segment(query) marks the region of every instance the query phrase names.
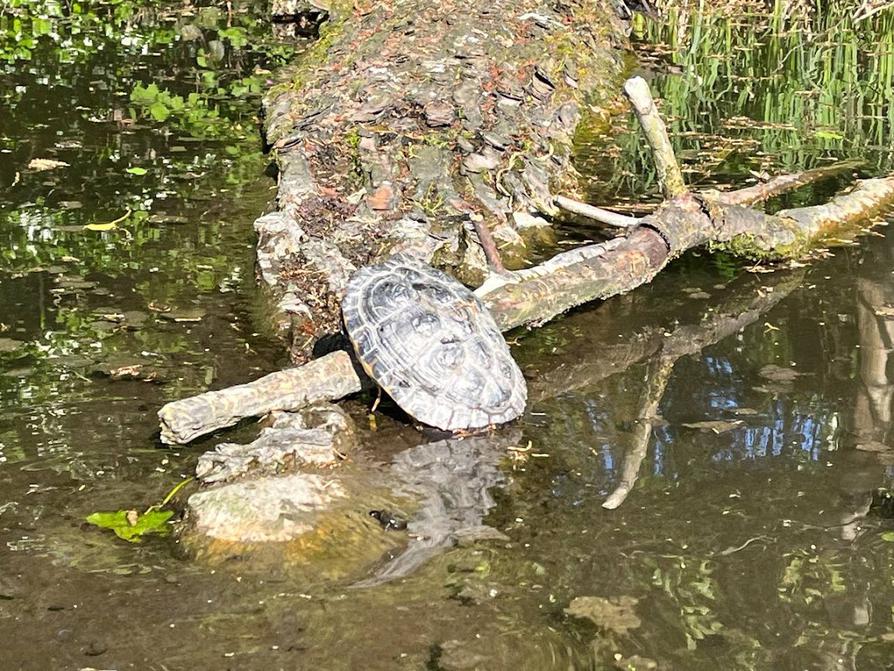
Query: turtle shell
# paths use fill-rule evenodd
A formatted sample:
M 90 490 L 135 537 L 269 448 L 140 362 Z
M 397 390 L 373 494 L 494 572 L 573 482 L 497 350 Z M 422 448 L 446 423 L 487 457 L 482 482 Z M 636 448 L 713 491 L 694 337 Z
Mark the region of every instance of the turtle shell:
M 478 428 L 510 421 L 523 413 L 527 396 L 526 384 L 495 321 L 481 301 L 468 289 L 453 278 L 405 254 L 398 254 L 377 265 L 362 268 L 350 278 L 342 304 L 342 313 L 347 334 L 365 371 L 409 414 L 420 422 L 447 430 Z

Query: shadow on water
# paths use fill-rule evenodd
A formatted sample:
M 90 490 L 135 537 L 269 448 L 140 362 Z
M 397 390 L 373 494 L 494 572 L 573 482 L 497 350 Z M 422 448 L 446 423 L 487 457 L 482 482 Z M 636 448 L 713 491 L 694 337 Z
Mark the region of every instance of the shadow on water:
M 253 331 L 250 222 L 269 198 L 253 118 L 264 69 L 288 57 L 288 48 L 268 40 L 262 6 L 234 4 L 234 12 L 171 3 L 149 10 L 124 2 L 75 5 L 16 0 L 0 11 L 0 93 L 9 112 L 0 121 L 0 441 L 0 626 L 5 668 L 264 669 L 886 669 L 894 660 L 891 620 L 894 525 L 887 493 L 894 470 L 892 352 L 894 241 L 870 236 L 805 269 L 755 275 L 724 258 L 689 255 L 644 289 L 574 313 L 525 336 L 513 349 L 529 380 L 532 401 L 525 420 L 490 439 L 424 444 L 387 424 L 363 440 L 419 501 L 405 546 L 364 570 L 365 588 L 322 562 L 258 570 L 240 556 L 215 568 L 179 559 L 165 538 L 132 546 L 81 524 L 86 513 L 158 500 L 214 441 L 181 450 L 161 450 L 153 438 L 155 409 L 167 399 L 252 377 L 281 364 L 277 348 Z M 692 14 L 638 27 L 643 55 L 693 184 L 744 184 L 756 174 L 809 167 L 835 158 L 866 157 L 868 174 L 891 171 L 891 12 L 852 28 L 838 20 Z M 654 195 L 639 142 L 624 116 L 614 119 L 614 138 L 582 136 L 582 165 L 590 174 L 593 201 L 624 205 Z M 617 511 L 602 507 L 633 468 L 639 477 Z M 824 184 L 792 195 L 791 203 L 815 202 L 837 185 Z M 255 429 L 243 426 L 225 439 L 251 438 Z M 67 163 L 43 171 L 33 158 Z M 371 527 L 364 534 L 408 534 Z

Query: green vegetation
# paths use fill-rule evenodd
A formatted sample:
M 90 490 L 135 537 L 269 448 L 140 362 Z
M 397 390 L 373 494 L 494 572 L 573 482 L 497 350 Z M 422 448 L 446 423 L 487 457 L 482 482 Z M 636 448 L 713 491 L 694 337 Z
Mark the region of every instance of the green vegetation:
M 209 0 L 196 3 L 101 0 L 91 3 L 44 0 L 9 0 L 0 4 L 0 103 L 5 110 L 0 137 L 0 331 L 19 346 L 0 352 L 0 402 L 11 409 L 21 405 L 46 408 L 45 426 L 58 424 L 51 409 L 58 399 L 95 393 L 84 379 L 111 360 L 140 362 L 144 370 L 159 371 L 141 379 L 168 382 L 163 393 L 182 396 L 208 384 L 214 373 L 210 361 L 182 366 L 176 375 L 165 374 L 165 356 L 193 359 L 202 351 L 185 327 L 164 319 L 166 311 L 220 300 L 221 295 L 251 282 L 250 222 L 265 206 L 267 195 L 257 116 L 260 95 L 272 69 L 289 61 L 302 45 L 277 42 L 272 36 L 265 2 L 235 1 L 230 12 Z M 0 458 L 24 459 L 13 436 L 24 429 L 0 415 Z M 139 324 L 97 314 L 135 311 Z
M 847 0 L 816 0 L 810 3 L 774 0 L 771 12 L 754 2 L 712 3 L 701 1 L 665 3 L 667 15 L 662 21 L 638 20 L 634 36 L 652 75 L 651 83 L 689 182 L 697 186 L 737 184 L 769 173 L 790 172 L 820 165 L 836 159 L 866 158 L 869 172 L 879 174 L 894 171 L 894 10 L 884 10 L 862 21 L 855 20 L 855 3 Z M 609 202 L 619 191 L 637 199 L 656 190 L 650 158 L 632 123 L 624 116 L 607 132 L 597 127 L 597 121 L 579 135 L 583 172 L 596 174 L 591 191 L 594 202 Z M 816 190 L 806 188 L 794 205 L 813 200 Z M 606 150 L 602 141 L 615 139 Z
M 143 536 L 152 534 L 159 535 L 167 535 L 171 529 L 168 523 L 174 514 L 174 510 L 162 510 L 176 496 L 178 492 L 191 482 L 194 478 L 187 478 L 173 487 L 160 503 L 150 506 L 144 513 L 139 513 L 135 510 L 121 510 L 113 512 L 95 512 L 85 518 L 87 522 L 98 527 L 111 530 L 120 538 L 132 543 L 140 542 Z

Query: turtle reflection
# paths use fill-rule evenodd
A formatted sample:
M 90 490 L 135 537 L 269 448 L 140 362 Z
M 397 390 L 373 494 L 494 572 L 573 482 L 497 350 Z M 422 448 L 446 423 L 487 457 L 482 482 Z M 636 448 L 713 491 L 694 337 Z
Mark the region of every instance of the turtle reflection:
M 405 450 L 394 458 L 391 469 L 397 483 L 392 489 L 394 496 L 415 498 L 421 505 L 407 523 L 410 540 L 405 550 L 385 563 L 372 577 L 356 583 L 357 587 L 372 586 L 409 575 L 429 560 L 463 540 L 505 537 L 499 531 L 484 524 L 483 519 L 497 505 L 492 495 L 493 489 L 504 486 L 508 479 L 499 464 L 506 457 L 506 448 L 520 443 L 521 429 L 508 429 L 493 434 L 461 438 L 453 437 L 425 444 Z

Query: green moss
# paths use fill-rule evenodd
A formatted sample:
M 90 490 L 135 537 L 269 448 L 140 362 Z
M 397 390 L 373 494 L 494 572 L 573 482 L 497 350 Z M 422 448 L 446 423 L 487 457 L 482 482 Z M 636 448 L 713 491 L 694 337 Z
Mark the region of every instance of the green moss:
M 759 241 L 753 234 L 743 234 L 734 237 L 728 241 L 720 242 L 709 242 L 708 247 L 711 252 L 719 252 L 731 254 L 736 257 L 761 262 L 769 262 L 802 258 L 807 251 L 807 242 L 800 237 L 794 242 L 786 245 L 778 245 L 770 249 Z
M 360 136 L 357 127 L 353 126 L 345 133 L 345 142 L 351 149 L 355 150 L 359 147 L 360 141 Z
M 318 66 L 325 62 L 331 48 L 343 34 L 345 21 L 353 9 L 353 2 L 349 0 L 334 0 L 330 4 L 330 18 L 321 26 L 318 39 L 303 53 L 293 74 L 292 81 L 288 83 L 289 87 L 297 90 L 302 88 L 318 70 Z

